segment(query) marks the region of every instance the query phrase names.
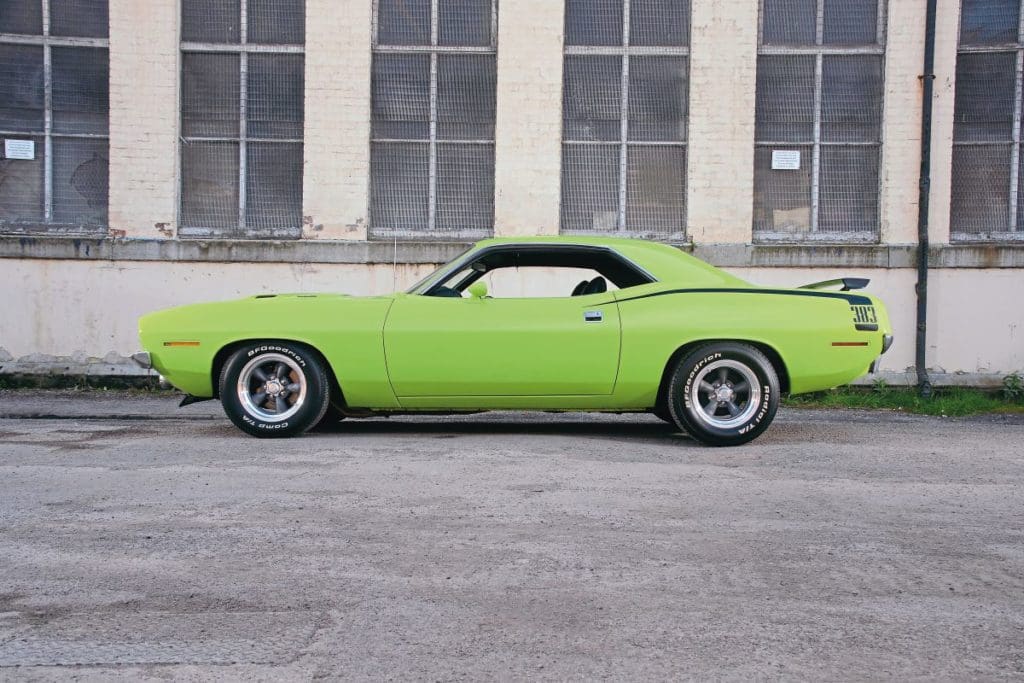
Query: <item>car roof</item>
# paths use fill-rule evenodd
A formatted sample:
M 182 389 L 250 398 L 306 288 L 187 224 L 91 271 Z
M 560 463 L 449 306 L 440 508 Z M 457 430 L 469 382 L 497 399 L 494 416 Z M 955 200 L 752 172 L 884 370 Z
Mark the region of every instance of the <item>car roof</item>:
M 487 247 L 525 245 L 573 245 L 606 247 L 612 249 L 633 262 L 652 275 L 660 282 L 683 283 L 706 286 L 750 286 L 745 281 L 700 260 L 669 244 L 641 239 L 594 236 L 562 235 L 505 237 L 485 239 L 475 244 L 474 250 Z

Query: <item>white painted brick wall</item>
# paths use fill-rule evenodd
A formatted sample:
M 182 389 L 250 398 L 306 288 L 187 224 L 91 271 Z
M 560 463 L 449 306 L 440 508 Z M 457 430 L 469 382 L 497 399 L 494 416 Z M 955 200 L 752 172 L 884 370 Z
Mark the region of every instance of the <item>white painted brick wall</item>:
M 304 224 L 303 235 L 308 238 L 362 240 L 366 238 L 369 182 L 370 91 L 372 0 L 306 0 L 305 119 L 303 205 Z
M 688 167 L 688 234 L 695 243 L 750 243 L 752 230 L 754 116 L 757 52 L 758 0 L 694 0 L 692 9 Z
M 499 10 L 495 171 L 495 233 L 499 236 L 530 234 L 557 234 L 559 225 L 561 152 L 562 84 L 562 64 L 564 9 L 564 0 L 501 0 Z
M 176 229 L 178 186 L 177 178 L 178 100 L 178 41 L 179 9 L 177 0 L 109 0 L 110 33 L 110 122 L 109 221 L 112 234 L 120 236 L 159 238 L 174 236 Z

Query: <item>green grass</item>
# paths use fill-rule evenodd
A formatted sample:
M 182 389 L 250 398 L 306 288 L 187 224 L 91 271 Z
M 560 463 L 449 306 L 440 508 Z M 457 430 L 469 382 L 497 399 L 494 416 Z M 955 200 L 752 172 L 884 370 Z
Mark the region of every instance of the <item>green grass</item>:
M 935 388 L 932 398 L 921 398 L 916 389 L 885 387 L 842 387 L 831 391 L 788 397 L 784 400 L 784 405 L 792 407 L 817 408 L 851 408 L 873 410 L 888 410 L 927 415 L 961 416 L 990 413 L 1024 413 L 1024 401 L 1020 398 L 1006 398 L 1003 393 L 964 388 Z

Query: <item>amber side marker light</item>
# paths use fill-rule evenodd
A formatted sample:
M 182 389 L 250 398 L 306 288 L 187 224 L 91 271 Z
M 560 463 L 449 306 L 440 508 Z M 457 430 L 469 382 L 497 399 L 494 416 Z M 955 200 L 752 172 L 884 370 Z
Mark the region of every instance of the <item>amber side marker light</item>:
M 861 347 L 868 346 L 869 343 L 866 341 L 852 341 L 850 342 L 832 342 L 832 347 Z
M 200 346 L 200 342 L 196 341 L 168 341 L 163 343 L 163 346 L 168 347 L 195 347 Z

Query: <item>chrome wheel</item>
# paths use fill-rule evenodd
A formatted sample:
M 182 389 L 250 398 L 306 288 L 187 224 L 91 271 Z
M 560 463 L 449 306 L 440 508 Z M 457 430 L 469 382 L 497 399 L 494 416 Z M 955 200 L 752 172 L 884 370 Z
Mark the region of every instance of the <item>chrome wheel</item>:
M 265 353 L 255 357 L 244 366 L 239 374 L 237 385 L 237 394 L 244 410 L 252 416 L 265 422 L 275 423 L 285 421 L 299 411 L 305 400 L 307 392 L 306 378 L 301 368 L 291 357 L 278 353 Z
M 720 429 L 730 429 L 743 425 L 753 416 L 760 406 L 762 398 L 759 380 L 753 370 L 741 362 L 730 359 L 722 359 L 711 363 L 702 368 L 690 386 L 688 400 L 692 407 L 692 415 L 698 420 L 708 426 Z

